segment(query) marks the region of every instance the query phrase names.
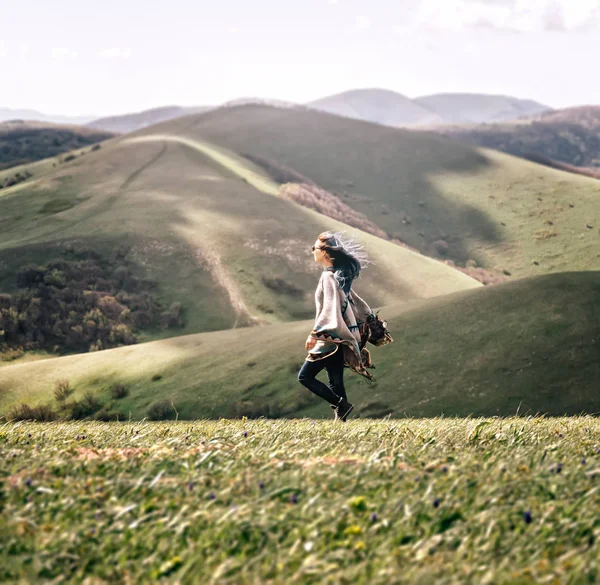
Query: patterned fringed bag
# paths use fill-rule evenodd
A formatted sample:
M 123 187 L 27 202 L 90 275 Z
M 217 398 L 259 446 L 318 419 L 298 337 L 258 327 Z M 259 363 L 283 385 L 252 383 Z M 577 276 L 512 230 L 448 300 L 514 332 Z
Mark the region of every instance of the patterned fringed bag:
M 367 325 L 369 332 L 368 342 L 378 347 L 389 344 L 389 343 L 393 342 L 393 338 L 387 330 L 387 322 L 382 320 L 379 316 L 379 310 L 377 313 L 367 318 Z

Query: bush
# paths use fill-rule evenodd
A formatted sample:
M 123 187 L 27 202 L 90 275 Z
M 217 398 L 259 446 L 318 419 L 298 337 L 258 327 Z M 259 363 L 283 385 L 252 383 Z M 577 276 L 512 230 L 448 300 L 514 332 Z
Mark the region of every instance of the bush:
M 70 383 L 67 379 L 57 380 L 55 384 L 54 395 L 57 402 L 63 402 L 73 393 L 73 389 L 70 387 Z
M 147 417 L 151 420 L 157 421 L 162 420 L 166 420 L 173 419 L 177 416 L 170 399 L 162 399 L 151 404 L 147 410 Z
M 107 407 L 101 409 L 94 415 L 94 419 L 99 421 L 106 422 L 110 422 L 114 421 L 123 420 L 126 418 L 120 411 L 113 410 Z
M 155 374 L 151 376 L 151 381 L 157 381 L 161 380 L 163 376 L 160 374 Z
M 282 294 L 288 295 L 293 297 L 298 298 L 303 296 L 303 291 L 291 283 L 289 283 L 282 279 L 278 278 L 267 278 L 263 276 L 262 281 L 265 286 L 277 293 Z
M 102 405 L 95 396 L 88 392 L 84 396 L 82 400 L 73 402 L 69 407 L 71 418 L 78 420 L 83 419 L 92 415 L 100 409 Z
M 174 328 L 178 328 L 183 327 L 184 323 L 183 311 L 181 303 L 177 302 L 171 304 L 171 306 L 169 310 L 162 313 L 160 319 L 160 324 L 163 329 Z
M 24 403 L 20 404 L 21 405 L 16 406 L 9 410 L 7 417 L 9 420 L 20 421 L 29 420 L 43 422 L 53 421 L 57 419 L 57 413 L 48 405 L 40 405 L 32 407 Z
M 18 346 L 19 347 L 9 348 L 3 349 L 0 353 L 0 361 L 13 361 L 23 357 L 25 353 L 22 347 Z M 0 332 L 0 340 L 2 335 Z
M 449 247 L 448 243 L 444 240 L 436 240 L 432 245 L 437 254 L 444 256 L 448 254 Z
M 161 324 L 165 327 L 181 327 L 184 323 L 184 313 L 179 303 L 173 303 L 168 311 L 163 312 L 159 302 L 150 291 L 154 284 L 135 277 L 130 267 L 122 264 L 121 259 L 112 258 L 120 264 L 105 261 L 94 250 L 76 250 L 72 257 L 55 259 L 42 266 L 23 266 L 16 275 L 17 292 L 0 295 L 0 353 L 6 353 L 9 349 L 21 346 L 27 350 L 42 349 L 49 351 L 77 352 L 94 351 L 136 343 L 136 329 L 153 328 Z
M 122 399 L 128 395 L 128 391 L 127 387 L 123 384 L 119 383 L 115 383 L 111 385 L 110 390 L 111 397 L 115 399 Z

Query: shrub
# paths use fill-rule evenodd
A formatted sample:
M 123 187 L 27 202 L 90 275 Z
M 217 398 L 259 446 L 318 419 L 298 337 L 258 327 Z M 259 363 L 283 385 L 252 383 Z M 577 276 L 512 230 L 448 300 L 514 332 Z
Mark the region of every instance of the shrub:
M 162 375 L 160 374 L 153 374 L 151 378 L 151 381 L 157 381 L 162 379 Z
M 123 384 L 119 383 L 115 383 L 111 385 L 110 390 L 111 397 L 115 399 L 122 399 L 128 395 L 128 391 L 127 387 Z
M 23 357 L 25 353 L 22 347 L 18 346 L 19 347 L 9 348 L 3 349 L 0 353 L 0 361 L 13 361 Z M 0 341 L 1 339 L 1 333 L 0 335 Z
M 73 402 L 70 406 L 70 415 L 72 419 L 80 420 L 92 415 L 100 409 L 102 405 L 93 394 L 89 392 L 84 395 L 82 400 Z
M 69 382 L 67 379 L 56 380 L 54 392 L 54 396 L 57 402 L 64 402 L 73 392 Z
M 449 247 L 448 243 L 444 240 L 436 240 L 432 245 L 437 254 L 443 256 L 447 255 L 449 248 Z
M 178 302 L 173 302 L 169 310 L 162 313 L 160 319 L 160 324 L 163 329 L 181 327 L 184 325 L 184 321 L 182 305 Z
M 340 221 L 384 239 L 387 238 L 386 234 L 381 228 L 371 221 L 363 214 L 354 210 L 346 204 L 337 196 L 323 189 L 314 185 L 303 183 L 287 183 L 280 186 L 279 193 L 282 198 L 294 201 L 300 205 L 314 210 L 327 216 Z
M 282 279 L 278 278 L 270 278 L 262 277 L 262 280 L 265 286 L 277 293 L 282 294 L 288 295 L 297 298 L 303 296 L 303 291 L 291 283 L 289 283 Z
M 118 258 L 119 264 L 106 261 L 94 251 L 83 249 L 40 266 L 29 265 L 21 268 L 16 275 L 17 292 L 0 295 L 0 354 L 11 348 L 22 346 L 27 350 L 44 349 L 51 351 L 77 352 L 92 351 L 136 343 L 136 328 L 156 327 L 160 322 L 164 327 L 184 325 L 184 313 L 179 303 L 173 303 L 168 311 L 161 314 L 162 307 L 150 291 L 154 284 L 137 278 Z
M 147 415 L 149 419 L 157 421 L 162 420 L 167 420 L 175 418 L 176 413 L 169 399 L 162 399 L 151 404 L 147 410 Z
M 94 419 L 103 422 L 108 422 L 122 420 L 126 418 L 120 411 L 113 410 L 107 407 L 104 407 L 94 414 Z
M 8 419 L 17 421 L 30 420 L 42 422 L 47 422 L 56 420 L 58 414 L 48 405 L 40 405 L 32 407 L 24 403 L 21 404 L 10 409 L 7 416 Z
M 99 144 L 95 144 L 91 149 L 92 152 L 98 151 L 101 147 L 101 145 Z

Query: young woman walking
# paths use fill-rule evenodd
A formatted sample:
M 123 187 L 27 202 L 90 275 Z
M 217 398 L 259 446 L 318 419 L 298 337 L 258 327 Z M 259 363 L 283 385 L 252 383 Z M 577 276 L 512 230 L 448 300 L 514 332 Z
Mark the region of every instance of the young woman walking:
M 361 245 L 339 232 L 323 232 L 312 247 L 314 260 L 323 270 L 315 293 L 316 313 L 315 325 L 304 345 L 309 353 L 298 375 L 299 382 L 311 391 L 329 403 L 334 411 L 335 418 L 345 422 L 353 407 L 347 398 L 344 386 L 344 365 L 372 382 L 373 376 L 365 369 L 372 366 L 369 353 L 364 346 L 369 337 L 368 321 L 377 319 L 368 305 L 352 289 L 352 284 L 368 261 Z M 316 379 L 316 375 L 325 368 L 328 373 L 329 387 Z

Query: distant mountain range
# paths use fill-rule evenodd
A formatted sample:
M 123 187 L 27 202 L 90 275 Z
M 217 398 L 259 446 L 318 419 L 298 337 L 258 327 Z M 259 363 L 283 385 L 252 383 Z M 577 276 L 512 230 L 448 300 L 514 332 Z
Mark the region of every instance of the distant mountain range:
M 33 121 L 46 122 L 60 124 L 67 124 L 84 125 L 94 120 L 95 116 L 70 116 L 47 114 L 35 110 L 27 109 L 18 109 L 4 108 L 0 107 L 0 122 L 17 120 L 22 121 Z
M 151 109 L 140 112 L 101 118 L 95 120 L 88 124 L 89 127 L 116 133 L 126 133 L 150 126 L 154 124 L 184 116 L 189 114 L 200 113 L 212 109 L 212 106 L 183 107 L 181 106 L 165 106 Z
M 495 95 L 457 93 L 453 94 L 439 94 L 412 99 L 393 91 L 377 89 L 363 89 L 344 92 L 309 103 L 308 106 L 333 114 L 393 126 L 415 126 L 433 124 L 499 122 L 542 113 L 552 109 L 548 106 L 529 100 L 523 100 L 512 97 Z
M 286 108 L 304 108 L 315 109 L 340 116 L 392 126 L 414 126 L 459 123 L 482 123 L 501 122 L 527 116 L 533 116 L 552 110 L 549 107 L 531 100 L 524 100 L 506 96 L 479 94 L 454 93 L 439 94 L 412 99 L 393 91 L 382 89 L 357 89 L 322 98 L 304 105 L 274 99 L 240 98 L 226 102 L 223 106 L 237 106 L 251 103 Z M 186 107 L 173 105 L 131 113 L 95 119 L 91 117 L 75 117 L 48 115 L 32 110 L 0 109 L 0 121 L 19 119 L 45 121 L 63 124 L 86 124 L 93 128 L 118 133 L 125 133 L 190 114 L 211 110 L 219 106 L 200 106 Z

